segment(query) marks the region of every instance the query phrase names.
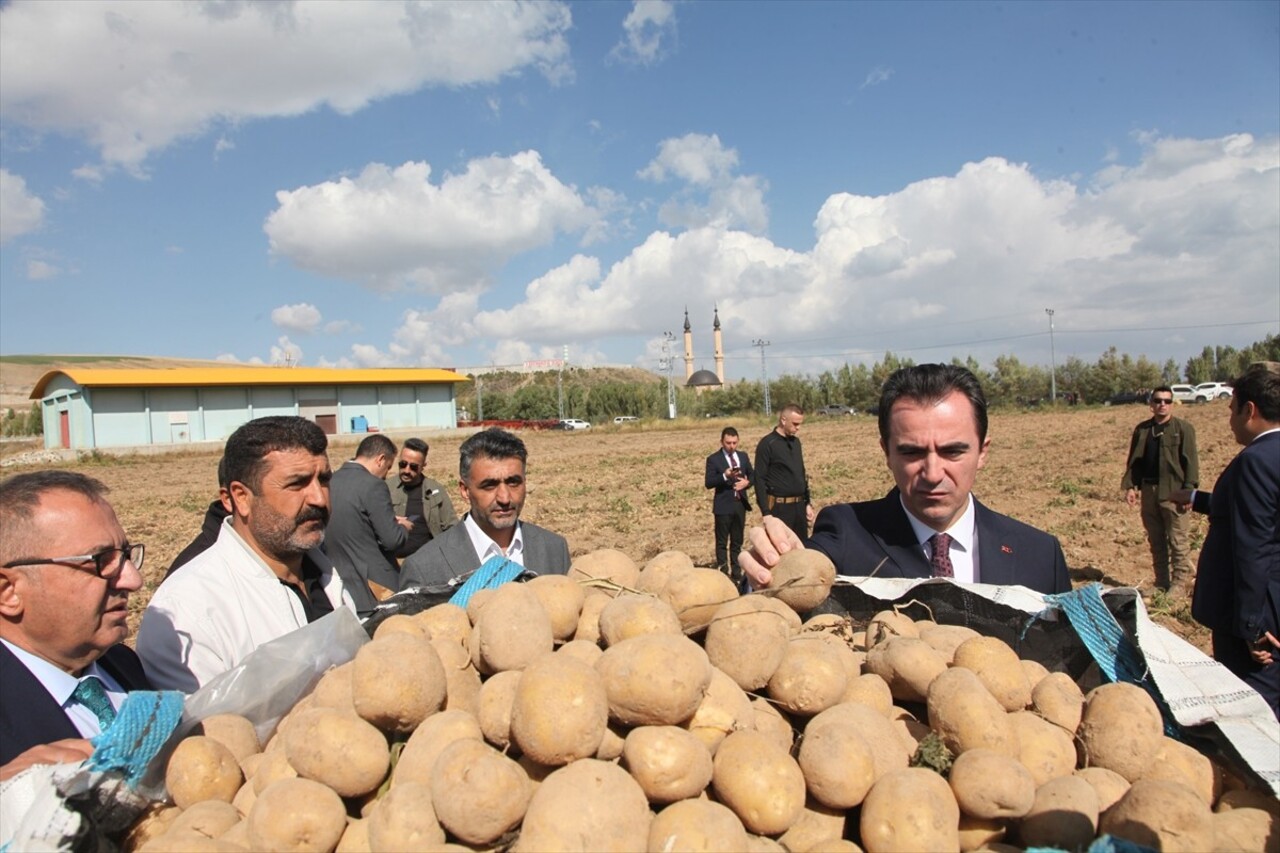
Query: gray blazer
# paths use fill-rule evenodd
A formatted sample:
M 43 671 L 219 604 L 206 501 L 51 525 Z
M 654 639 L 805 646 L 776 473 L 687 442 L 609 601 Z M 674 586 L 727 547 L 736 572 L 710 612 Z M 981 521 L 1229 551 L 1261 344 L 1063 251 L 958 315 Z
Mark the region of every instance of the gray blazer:
M 334 473 L 331 483 L 331 513 L 322 548 L 332 561 L 361 614 L 372 611 L 378 604 L 368 586 L 369 579 L 395 592 L 400 586 L 399 573 L 394 553 L 406 541 L 407 531 L 396 522 L 388 486 L 355 461 L 347 461 Z
M 480 563 L 464 524 L 460 522 L 429 542 L 403 562 L 399 590 L 420 586 L 439 586 L 477 569 Z M 526 568 L 539 574 L 567 574 L 571 562 L 566 539 L 532 523 L 521 521 L 520 526 L 524 549 L 523 562 Z

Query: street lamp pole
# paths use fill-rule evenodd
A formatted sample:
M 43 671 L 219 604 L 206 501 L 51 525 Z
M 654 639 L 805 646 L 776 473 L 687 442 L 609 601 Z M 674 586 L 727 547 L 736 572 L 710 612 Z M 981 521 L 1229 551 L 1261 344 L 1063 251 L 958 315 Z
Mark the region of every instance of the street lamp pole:
M 671 355 L 671 345 L 676 337 L 668 331 L 663 333 L 663 343 L 662 350 L 663 354 L 661 366 L 665 369 L 667 376 L 668 418 L 674 420 L 676 416 L 676 398 L 672 375 L 673 365 L 673 359 Z
M 1057 402 L 1056 385 L 1056 358 L 1054 348 L 1054 328 L 1053 319 L 1055 311 L 1051 308 L 1046 308 L 1045 311 L 1049 318 L 1049 325 L 1051 349 L 1051 396 L 1052 404 L 1056 406 Z
M 764 399 L 764 411 L 767 418 L 771 413 L 771 402 L 770 393 L 765 355 L 765 347 L 771 345 L 771 342 L 760 339 L 753 341 L 752 345 L 760 348 L 761 356 L 761 364 Z

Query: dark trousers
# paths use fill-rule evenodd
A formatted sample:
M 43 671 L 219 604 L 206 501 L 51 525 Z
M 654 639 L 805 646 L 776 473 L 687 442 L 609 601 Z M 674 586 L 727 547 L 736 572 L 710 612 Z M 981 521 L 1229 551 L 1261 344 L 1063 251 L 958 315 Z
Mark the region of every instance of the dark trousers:
M 742 501 L 736 501 L 732 514 L 714 514 L 715 528 L 716 562 L 721 571 L 725 572 L 736 578 L 740 573 L 738 558 L 743 546 L 746 511 Z
M 1212 638 L 1214 659 L 1223 665 L 1261 695 L 1276 716 L 1280 719 L 1280 662 L 1274 659 L 1277 652 L 1273 650 L 1273 662 L 1265 666 L 1259 664 L 1250 657 L 1246 642 L 1229 631 L 1213 630 Z
M 775 504 L 770 514 L 778 518 L 794 531 L 802 542 L 806 541 L 809 535 L 806 506 L 803 500 L 788 504 Z

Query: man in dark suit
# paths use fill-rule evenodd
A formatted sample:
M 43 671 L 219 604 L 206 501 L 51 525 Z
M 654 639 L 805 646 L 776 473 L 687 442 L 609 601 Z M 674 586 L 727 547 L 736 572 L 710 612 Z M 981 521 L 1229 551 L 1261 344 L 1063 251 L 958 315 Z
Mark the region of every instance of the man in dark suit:
M 1172 499 L 1209 515 L 1209 529 L 1199 557 L 1192 602 L 1192 617 L 1212 630 L 1213 657 L 1260 693 L 1280 719 L 1280 362 L 1256 363 L 1232 383 L 1229 421 L 1235 440 L 1245 448 L 1226 467 L 1211 493 L 1188 489 L 1174 494 Z
M 751 510 L 748 494 L 754 472 L 747 454 L 738 452 L 739 436 L 735 428 L 726 426 L 721 433 L 721 448 L 706 458 L 705 487 L 713 490 L 713 513 L 715 525 L 715 549 L 717 566 L 737 583 L 741 578 L 741 570 L 738 563 L 738 556 L 743 544 L 746 514 Z
M 354 459 L 346 462 L 333 474 L 330 486 L 330 516 L 322 548 L 333 563 L 362 616 L 372 612 L 379 600 L 395 592 L 399 586 L 399 568 L 395 553 L 406 541 L 411 524 L 408 519 L 396 516 L 385 478 L 395 463 L 397 447 L 386 435 L 376 433 L 368 436 L 358 445 Z
M 15 476 L 0 484 L 0 781 L 33 765 L 81 761 L 93 752 L 88 740 L 110 723 L 128 690 L 150 689 L 138 659 L 129 647 L 119 644 L 127 637 L 128 596 L 142 586 L 143 545 L 130 542 L 105 497 L 106 487 L 95 479 L 67 471 L 45 471 Z
M 884 384 L 878 410 L 881 445 L 897 486 L 881 500 L 827 507 L 818 515 L 812 536 L 803 543 L 789 529 L 766 518 L 762 526 L 751 529 L 750 548 L 739 561 L 755 587 L 767 586 L 781 553 L 800 547 L 814 548 L 828 555 L 840 575 L 917 578 L 946 577 L 965 582 L 1022 585 L 1045 594 L 1069 591 L 1071 585 L 1060 543 L 1050 535 L 992 511 L 972 498 L 971 491 L 978 471 L 985 465 L 989 448 L 986 398 L 977 379 L 969 370 L 953 365 L 925 364 L 896 371 Z
M 447 584 L 467 575 L 495 556 L 504 557 L 540 574 L 567 574 L 570 564 L 567 542 L 559 535 L 520 519 L 526 495 L 526 471 L 527 451 L 522 441 L 509 432 L 496 427 L 472 435 L 460 446 L 459 489 L 471 506 L 461 523 L 453 526 L 405 560 L 401 568 L 400 589 Z

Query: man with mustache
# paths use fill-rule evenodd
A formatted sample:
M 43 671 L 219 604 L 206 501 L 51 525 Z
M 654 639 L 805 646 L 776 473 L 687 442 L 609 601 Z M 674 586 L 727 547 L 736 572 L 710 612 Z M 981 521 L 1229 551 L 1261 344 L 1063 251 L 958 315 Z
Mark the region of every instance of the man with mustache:
M 224 454 L 231 512 L 212 547 L 199 555 L 161 585 L 146 609 L 137 639 L 137 649 L 150 680 L 157 688 L 193 691 L 215 676 L 234 667 L 258 647 L 341 607 L 356 608 L 332 564 L 320 549 L 329 517 L 329 485 L 332 474 L 327 454 L 327 439 L 318 425 L 298 416 L 274 416 L 255 419 L 237 429 L 228 439 Z

